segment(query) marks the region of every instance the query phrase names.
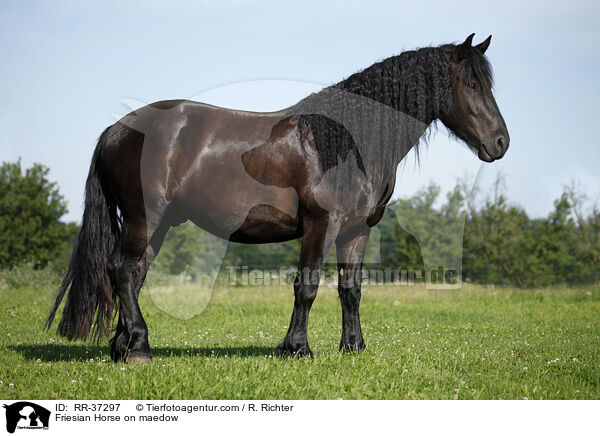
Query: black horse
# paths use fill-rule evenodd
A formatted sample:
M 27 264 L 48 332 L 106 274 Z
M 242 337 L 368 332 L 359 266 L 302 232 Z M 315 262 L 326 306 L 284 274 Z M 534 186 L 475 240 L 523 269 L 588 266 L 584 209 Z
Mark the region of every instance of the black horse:
M 492 37 L 473 47 L 471 34 L 462 44 L 422 48 L 385 59 L 331 87 L 310 96 L 293 107 L 274 113 L 256 113 L 226 109 L 184 100 L 155 102 L 128 115 L 102 132 L 93 155 L 85 192 L 85 208 L 82 226 L 67 272 L 46 325 L 50 326 L 65 293 L 68 297 L 57 332 L 71 339 L 85 339 L 91 334 L 100 341 L 110 330 L 116 305 L 119 314 L 114 338 L 109 343 L 113 360 L 144 361 L 151 358 L 147 327 L 138 304 L 138 295 L 148 269 L 170 228 L 188 220 L 221 238 L 244 243 L 268 243 L 303 238 L 298 272 L 294 285 L 295 301 L 289 330 L 276 351 L 281 355 L 312 355 L 307 339 L 308 314 L 317 292 L 321 269 L 332 245 L 336 244 L 343 323 L 340 349 L 359 351 L 365 347 L 359 319 L 360 273 L 370 230 L 381 218 L 394 189 L 396 168 L 408 151 L 417 144 L 430 125 L 438 119 L 487 163 L 503 157 L 510 143 L 506 126 L 493 96 L 491 68 L 484 54 Z

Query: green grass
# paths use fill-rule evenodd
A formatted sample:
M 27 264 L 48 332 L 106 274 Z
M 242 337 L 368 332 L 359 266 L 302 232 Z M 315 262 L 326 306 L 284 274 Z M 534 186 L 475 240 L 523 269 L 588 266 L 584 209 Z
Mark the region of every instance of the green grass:
M 0 399 L 142 399 L 522 399 L 599 399 L 600 391 L 600 287 L 573 289 L 560 288 L 539 290 L 487 289 L 470 285 L 455 291 L 428 291 L 418 287 L 394 286 L 371 286 L 364 290 L 361 312 L 367 350 L 358 356 L 338 353 L 341 315 L 335 289 L 322 286 L 310 316 L 309 339 L 315 359 L 280 359 L 272 356 L 274 346 L 284 337 L 291 312 L 292 293 L 289 287 L 225 288 L 216 291 L 204 313 L 185 321 L 158 310 L 145 290 L 140 301 L 150 329 L 150 341 L 155 357 L 150 365 L 128 365 L 109 361 L 107 344 L 71 343 L 42 328 L 54 290 L 49 286 L 17 288 L 5 287 L 0 292 Z

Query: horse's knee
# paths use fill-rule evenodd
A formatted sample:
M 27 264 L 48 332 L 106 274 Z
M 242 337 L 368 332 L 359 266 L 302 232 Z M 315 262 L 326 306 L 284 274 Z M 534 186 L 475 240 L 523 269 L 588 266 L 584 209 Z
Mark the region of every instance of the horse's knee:
M 304 304 L 312 304 L 317 294 L 321 275 L 320 272 L 315 270 L 309 272 L 305 271 L 297 275 L 294 285 L 294 293 L 297 301 Z
M 340 269 L 339 276 L 339 288 L 347 289 L 349 288 L 358 287 L 360 288 L 362 280 L 362 268 L 352 267 L 354 268 Z
M 296 301 L 301 304 L 310 306 L 315 299 L 318 291 L 318 284 L 306 283 L 302 283 L 301 281 L 297 281 L 294 285 L 294 289 L 295 297 Z

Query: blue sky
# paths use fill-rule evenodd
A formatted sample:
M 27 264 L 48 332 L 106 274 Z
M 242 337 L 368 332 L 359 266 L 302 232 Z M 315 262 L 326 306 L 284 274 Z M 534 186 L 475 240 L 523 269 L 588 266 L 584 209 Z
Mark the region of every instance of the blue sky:
M 496 80 L 495 94 L 511 135 L 511 147 L 503 160 L 485 166 L 440 127 L 417 169 L 412 162 L 402 167 L 395 195 L 408 195 L 431 179 L 447 188 L 466 172 L 480 175 L 483 184 L 501 170 L 506 179 L 507 195 L 534 216 L 546 215 L 565 185 L 576 179 L 593 200 L 600 194 L 600 140 L 595 133 L 599 105 L 600 30 L 597 25 L 600 2 L 529 1 L 503 2 L 403 2 L 381 1 L 336 3 L 320 1 L 284 2 L 217 0 L 213 1 L 130 2 L 106 1 L 91 3 L 71 1 L 36 2 L 2 1 L 0 14 L 0 161 L 22 159 L 25 166 L 37 161 L 47 165 L 70 205 L 66 220 L 80 220 L 84 182 L 95 142 L 102 129 L 130 110 L 124 102 L 134 105 L 170 98 L 193 98 L 220 105 L 251 110 L 276 110 L 294 103 L 305 95 L 340 80 L 374 62 L 411 48 L 461 40 L 474 31 L 476 43 L 493 34 L 488 56 L 494 68 Z

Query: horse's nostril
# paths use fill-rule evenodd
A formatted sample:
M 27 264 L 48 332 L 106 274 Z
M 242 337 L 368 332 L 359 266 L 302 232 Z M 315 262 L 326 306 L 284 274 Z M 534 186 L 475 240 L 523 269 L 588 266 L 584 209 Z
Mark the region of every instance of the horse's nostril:
M 496 145 L 499 151 L 503 151 L 506 148 L 507 142 L 504 136 L 499 136 L 496 141 Z

